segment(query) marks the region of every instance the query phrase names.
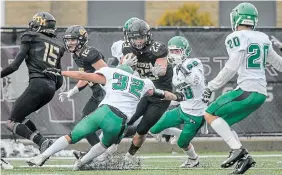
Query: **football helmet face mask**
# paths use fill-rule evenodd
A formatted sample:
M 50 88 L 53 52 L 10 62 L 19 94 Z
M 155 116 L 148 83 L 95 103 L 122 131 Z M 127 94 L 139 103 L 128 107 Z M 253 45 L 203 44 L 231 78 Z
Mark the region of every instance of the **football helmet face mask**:
M 256 8 L 253 4 L 249 3 L 240 3 L 239 5 L 234 8 L 230 14 L 230 18 L 232 29 L 233 31 L 237 31 L 238 26 L 241 25 L 251 26 L 253 30 L 254 30 L 257 25 L 258 21 L 258 12 Z
M 46 12 L 39 12 L 35 14 L 32 19 L 29 23 L 29 30 L 32 31 L 37 32 L 44 33 L 48 35 L 55 36 L 56 26 L 56 21 L 55 19 L 50 13 Z
M 64 42 L 66 47 L 68 51 L 73 53 L 78 51 L 82 49 L 83 47 L 87 45 L 88 41 L 88 35 L 87 31 L 81 26 L 75 25 L 73 26 L 67 27 L 69 28 L 65 31 L 64 38 Z
M 137 20 L 132 21 L 132 23 L 128 25 L 128 30 L 126 33 L 126 37 L 128 41 L 132 47 L 138 50 L 141 50 L 145 48 L 145 46 L 151 43 L 151 35 L 150 26 L 144 21 L 139 19 L 135 19 Z
M 188 40 L 183 37 L 179 36 L 174 36 L 176 37 L 171 38 L 168 43 L 168 47 L 169 51 L 168 58 L 169 63 L 174 64 L 180 64 L 188 58 L 186 57 L 189 57 L 192 50 L 192 49 L 188 41 Z

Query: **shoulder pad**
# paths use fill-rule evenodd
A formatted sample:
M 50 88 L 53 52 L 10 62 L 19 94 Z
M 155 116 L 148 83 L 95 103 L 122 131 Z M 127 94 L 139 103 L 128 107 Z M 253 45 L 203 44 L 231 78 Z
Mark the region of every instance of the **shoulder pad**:
M 81 55 L 85 57 L 87 60 L 88 61 L 93 62 L 93 61 L 95 62 L 99 60 L 100 59 L 104 59 L 104 57 L 100 51 L 94 47 L 88 47 L 84 49 Z
M 168 49 L 167 47 L 164 43 L 160 42 L 156 42 L 156 41 L 152 43 L 150 49 L 150 50 L 155 57 L 160 58 L 166 57 L 168 54 Z
M 133 50 L 129 43 L 125 42 L 126 43 L 123 43 L 122 47 L 122 51 L 123 55 L 125 55 L 129 53 L 132 53 L 133 51 Z
M 21 40 L 22 43 L 29 42 L 31 42 L 34 38 L 38 36 L 39 35 L 35 32 L 29 31 L 27 32 L 26 32 L 22 35 Z
M 189 71 L 193 70 L 192 69 L 192 68 L 200 66 L 202 66 L 202 65 L 201 61 L 197 58 L 190 58 L 184 61 L 186 62 L 183 63 L 183 67 Z
M 241 50 L 241 49 L 244 44 L 245 40 L 245 38 L 241 31 L 236 31 L 232 33 L 227 36 L 225 40 L 225 43 L 228 53 L 231 51 L 236 50 Z

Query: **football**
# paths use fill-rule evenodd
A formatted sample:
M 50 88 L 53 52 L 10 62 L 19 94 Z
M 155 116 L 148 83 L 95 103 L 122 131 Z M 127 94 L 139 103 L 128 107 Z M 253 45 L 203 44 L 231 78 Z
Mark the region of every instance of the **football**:
M 121 64 L 125 61 L 129 63 L 128 65 L 132 67 L 131 68 L 135 71 L 137 67 L 137 64 L 131 64 L 135 61 L 130 61 L 136 59 L 137 59 L 135 54 L 133 53 L 129 53 L 127 54 L 122 58 L 121 63 Z

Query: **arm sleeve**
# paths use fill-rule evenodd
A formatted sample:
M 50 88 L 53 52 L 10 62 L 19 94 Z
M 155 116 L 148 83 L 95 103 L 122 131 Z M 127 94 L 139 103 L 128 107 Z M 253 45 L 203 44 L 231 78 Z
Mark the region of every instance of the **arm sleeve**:
M 282 72 L 282 57 L 276 53 L 272 47 L 270 47 L 269 53 L 267 61 L 268 62 L 276 69 L 281 72 Z
M 16 71 L 19 67 L 25 58 L 30 48 L 30 45 L 27 43 L 25 43 L 20 46 L 20 49 L 13 62 L 7 67 L 1 71 L 1 78 L 2 78 Z
M 238 70 L 241 63 L 243 59 L 245 54 L 244 50 L 242 50 L 238 52 L 232 52 L 229 59 L 226 63 L 224 67 L 219 73 L 216 78 L 215 78 L 211 81 L 208 84 L 208 88 L 212 91 L 216 90 L 220 88 L 224 85 L 235 75 Z
M 120 40 L 118 41 L 113 43 L 113 44 L 111 48 L 111 50 L 112 56 L 118 59 L 119 62 L 120 60 L 123 55 L 122 50 L 122 46 L 124 42 L 125 41 Z

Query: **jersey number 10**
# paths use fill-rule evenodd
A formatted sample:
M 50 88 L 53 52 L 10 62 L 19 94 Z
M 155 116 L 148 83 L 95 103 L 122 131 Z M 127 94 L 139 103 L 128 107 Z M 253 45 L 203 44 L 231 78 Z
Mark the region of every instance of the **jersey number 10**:
M 59 52 L 59 48 L 46 42 L 45 43 L 45 50 L 43 58 L 43 62 L 44 61 L 48 63 L 53 66 L 56 66 L 58 56 Z

